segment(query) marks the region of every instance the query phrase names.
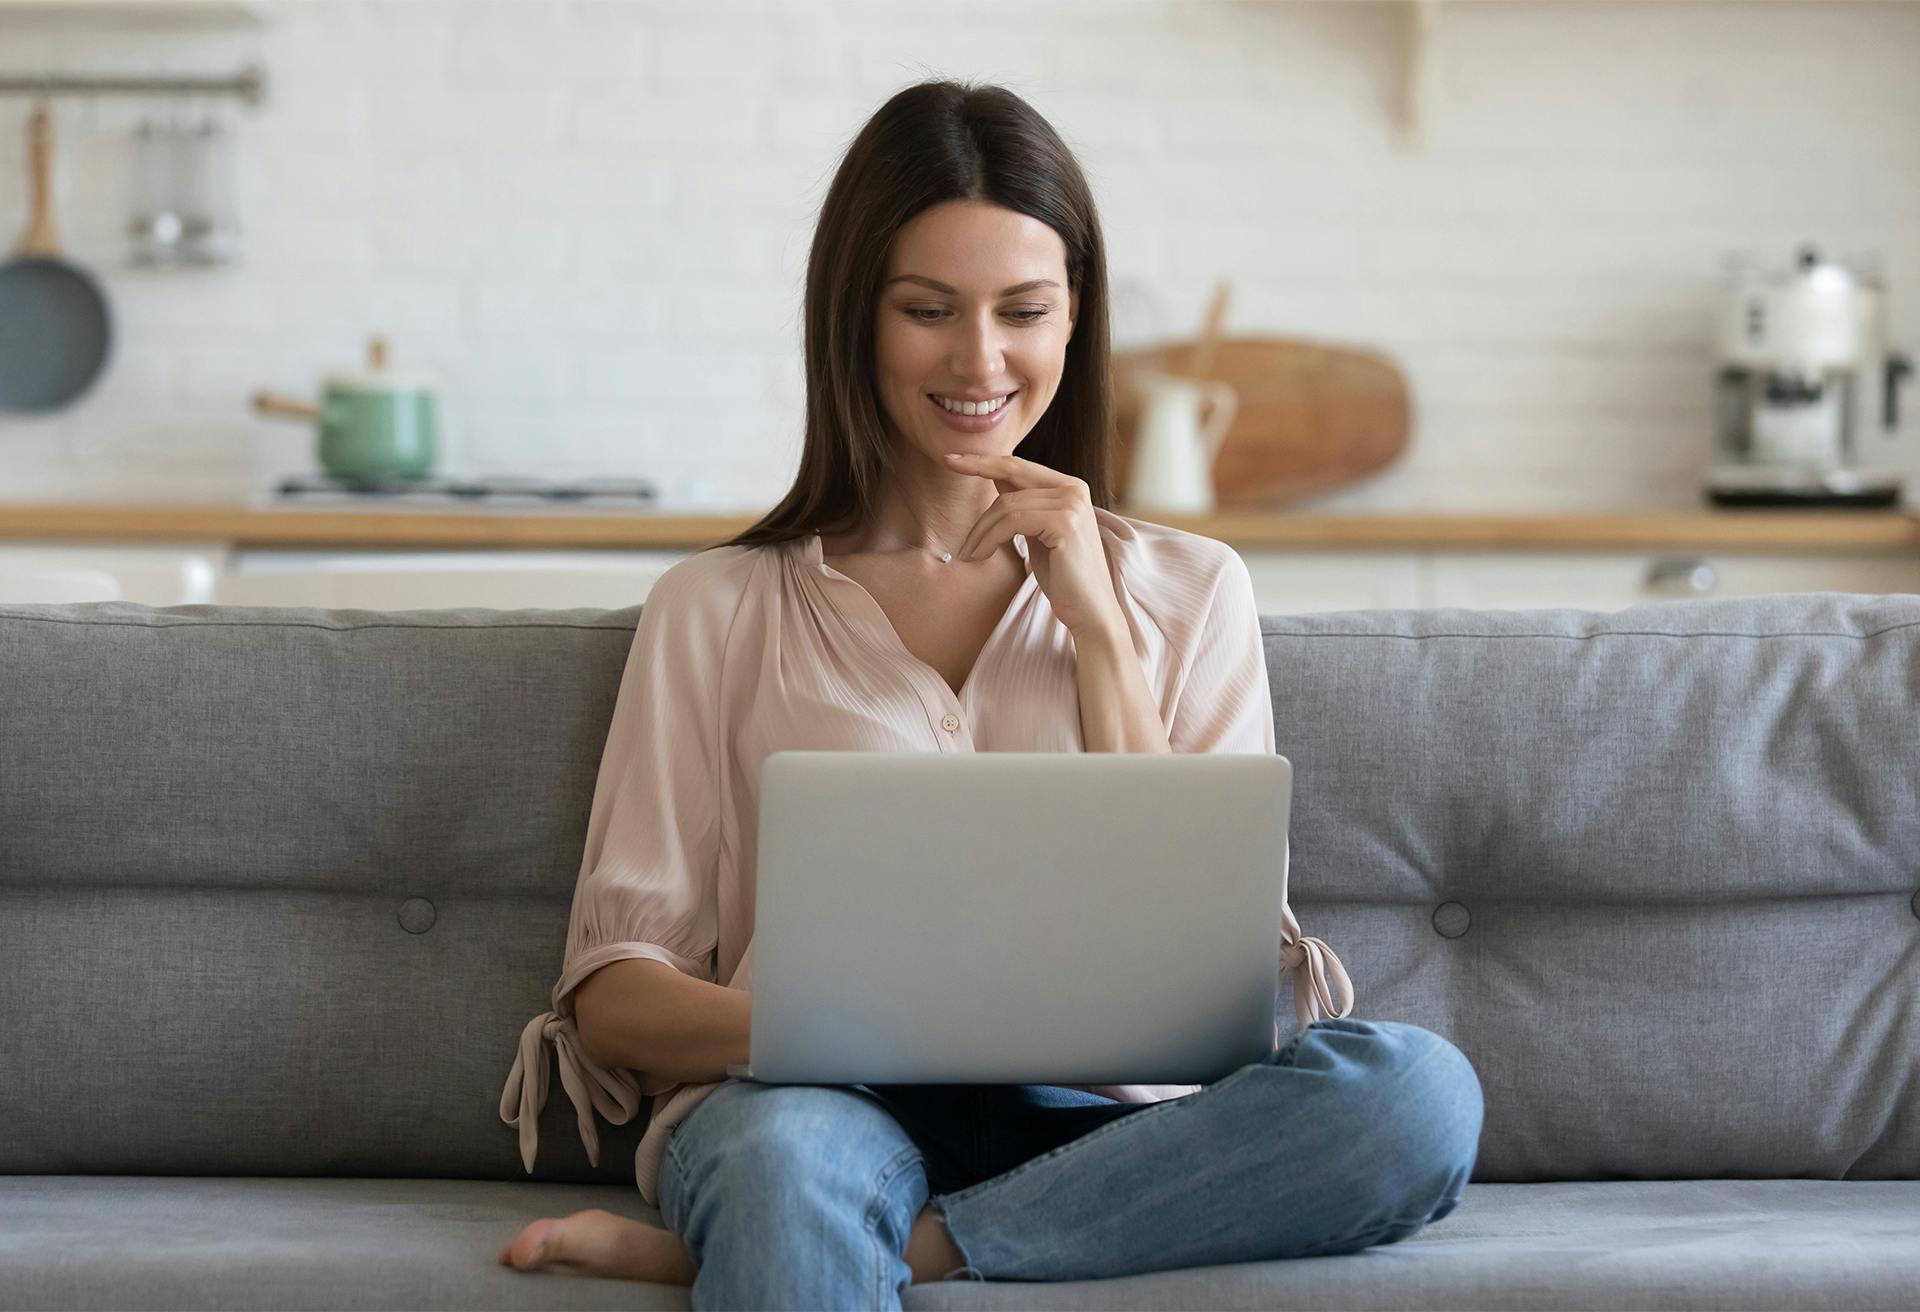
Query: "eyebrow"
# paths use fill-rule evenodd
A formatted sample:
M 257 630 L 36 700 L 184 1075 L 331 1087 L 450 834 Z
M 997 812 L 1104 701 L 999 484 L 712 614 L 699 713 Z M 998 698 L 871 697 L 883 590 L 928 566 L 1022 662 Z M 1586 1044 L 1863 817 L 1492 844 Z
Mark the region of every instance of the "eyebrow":
M 957 294 L 957 289 L 941 282 L 919 275 L 899 275 L 888 281 L 887 286 L 903 281 L 920 283 L 934 290 L 949 294 Z M 1043 287 L 1059 288 L 1059 283 L 1050 279 L 1034 279 L 1004 289 L 999 295 L 1008 296 Z

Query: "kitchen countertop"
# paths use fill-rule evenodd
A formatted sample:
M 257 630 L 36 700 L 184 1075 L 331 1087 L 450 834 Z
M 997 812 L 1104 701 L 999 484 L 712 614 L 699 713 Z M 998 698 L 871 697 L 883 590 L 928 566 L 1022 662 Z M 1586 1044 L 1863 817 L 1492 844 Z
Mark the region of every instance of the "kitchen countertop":
M 0 543 L 217 541 L 248 549 L 333 547 L 386 548 L 693 550 L 723 540 L 759 519 L 756 513 L 672 512 L 622 507 L 452 506 L 410 504 L 394 506 L 0 502 Z M 1200 516 L 1137 514 L 1116 506 L 1117 512 L 1213 537 L 1241 550 L 1507 550 L 1702 549 L 1764 552 L 1799 551 L 1920 551 L 1920 508 L 1859 510 L 1694 509 L 1513 513 L 1465 512 L 1314 513 L 1306 511 L 1224 512 Z

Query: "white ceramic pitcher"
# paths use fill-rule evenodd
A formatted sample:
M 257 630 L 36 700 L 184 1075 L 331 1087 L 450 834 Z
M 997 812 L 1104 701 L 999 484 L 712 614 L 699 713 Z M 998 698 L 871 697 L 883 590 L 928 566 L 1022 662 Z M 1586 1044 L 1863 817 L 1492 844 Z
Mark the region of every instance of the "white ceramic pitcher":
M 1237 391 L 1221 380 L 1198 380 L 1150 370 L 1134 370 L 1133 381 L 1142 397 L 1141 414 L 1133 440 L 1125 498 L 1128 509 L 1180 513 L 1206 513 L 1215 507 L 1211 467 L 1237 410 Z M 1203 423 L 1200 412 L 1210 403 L 1210 413 Z

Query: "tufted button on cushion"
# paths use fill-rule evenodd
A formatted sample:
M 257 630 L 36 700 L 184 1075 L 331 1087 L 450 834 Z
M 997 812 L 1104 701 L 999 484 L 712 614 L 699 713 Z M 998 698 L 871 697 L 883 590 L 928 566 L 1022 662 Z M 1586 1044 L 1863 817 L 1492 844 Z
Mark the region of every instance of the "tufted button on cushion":
M 427 932 L 436 921 L 437 913 L 432 903 L 427 899 L 415 897 L 405 900 L 400 906 L 397 917 L 401 926 L 410 933 L 419 934 Z

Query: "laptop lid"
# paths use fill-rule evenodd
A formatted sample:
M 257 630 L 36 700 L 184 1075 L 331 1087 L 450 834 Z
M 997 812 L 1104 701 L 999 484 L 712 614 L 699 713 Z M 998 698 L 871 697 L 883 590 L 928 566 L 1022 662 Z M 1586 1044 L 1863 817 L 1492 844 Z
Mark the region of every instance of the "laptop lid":
M 756 955 L 750 1061 L 728 1072 L 770 1083 L 1207 1083 L 1271 1053 L 1279 1037 L 1276 1014 L 1292 773 L 1288 759 L 1270 754 L 979 753 L 778 751 L 762 762 L 754 931 Z

